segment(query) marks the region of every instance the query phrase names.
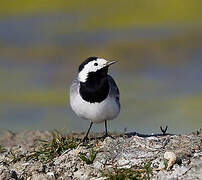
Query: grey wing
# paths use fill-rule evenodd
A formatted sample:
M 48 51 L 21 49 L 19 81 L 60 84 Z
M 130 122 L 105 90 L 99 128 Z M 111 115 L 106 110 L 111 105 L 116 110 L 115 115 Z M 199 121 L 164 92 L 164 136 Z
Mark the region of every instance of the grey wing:
M 79 86 L 80 86 L 79 81 L 76 79 L 75 78 L 72 82 L 70 89 L 70 96 L 74 96 L 77 95 Z
M 108 95 L 113 96 L 119 101 L 120 97 L 119 89 L 118 88 L 113 78 L 109 75 L 108 74 L 108 78 L 110 86 L 110 94 Z

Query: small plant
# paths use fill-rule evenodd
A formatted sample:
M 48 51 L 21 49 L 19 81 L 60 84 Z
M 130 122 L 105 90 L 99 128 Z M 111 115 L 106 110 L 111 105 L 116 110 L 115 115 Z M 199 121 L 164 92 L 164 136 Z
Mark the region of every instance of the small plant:
M 152 171 L 151 164 L 152 163 L 148 162 L 142 167 L 140 167 L 134 166 L 130 168 L 113 168 L 112 172 L 107 169 L 103 170 L 105 171 L 100 171 L 102 175 L 102 176 L 107 178 L 107 180 L 148 180 L 150 179 L 152 175 Z
M 26 156 L 21 154 L 15 153 L 14 153 L 12 149 L 9 151 L 9 156 L 11 160 L 10 163 L 14 163 L 18 162 L 23 158 Z
M 80 159 L 81 159 L 87 164 L 93 164 L 94 160 L 96 156 L 96 154 L 93 149 L 94 148 L 91 148 L 89 153 L 89 157 L 87 157 L 82 153 L 79 154 Z
M 202 130 L 200 127 L 196 132 L 197 135 L 200 135 Z
M 167 169 L 168 165 L 168 161 L 165 159 L 163 160 L 164 168 L 165 169 Z
M 144 166 L 144 168 L 146 171 L 145 175 L 144 173 L 144 178 L 145 180 L 149 180 L 151 175 L 152 175 L 152 171 L 151 162 L 147 162 Z
M 107 170 L 104 171 L 106 172 L 101 172 L 102 176 L 107 177 L 107 180 L 134 180 L 140 178 L 142 177 L 140 176 L 142 176 L 140 171 L 136 170 L 131 169 L 133 168 L 127 169 L 123 168 L 121 169 L 115 168 L 114 167 L 113 172 L 110 172 L 107 168 Z
M 39 147 L 38 145 L 37 150 L 33 151 L 31 154 L 28 158 L 38 158 L 39 160 L 46 161 L 52 160 L 54 158 L 61 155 L 65 150 L 70 149 L 76 148 L 78 145 L 78 143 L 70 138 L 63 135 L 59 132 L 57 130 L 53 130 L 55 131 L 52 131 L 52 140 L 50 141 L 40 141 L 39 143 Z
M 0 154 L 3 150 L 3 148 L 1 144 L 0 147 Z

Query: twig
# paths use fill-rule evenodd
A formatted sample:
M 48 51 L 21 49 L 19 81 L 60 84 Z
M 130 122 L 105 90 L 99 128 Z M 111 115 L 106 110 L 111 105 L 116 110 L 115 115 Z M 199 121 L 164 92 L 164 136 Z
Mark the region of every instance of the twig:
M 187 169 L 181 176 L 185 175 L 189 170 L 191 170 L 192 167 L 191 167 Z
M 162 127 L 163 126 L 160 126 L 161 132 L 162 130 L 163 135 L 165 135 L 168 127 L 167 125 L 164 130 Z
M 162 148 L 164 149 L 166 145 L 167 145 L 170 140 L 170 138 L 166 138 L 164 142 L 163 143 Z

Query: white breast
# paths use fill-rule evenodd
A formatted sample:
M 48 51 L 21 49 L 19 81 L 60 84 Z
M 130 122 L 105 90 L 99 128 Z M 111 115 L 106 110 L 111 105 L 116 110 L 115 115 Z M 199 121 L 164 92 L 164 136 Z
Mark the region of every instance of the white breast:
M 73 110 L 79 117 L 89 120 L 93 122 L 98 123 L 102 122 L 106 120 L 111 120 L 115 118 L 116 118 L 120 111 L 120 107 L 117 103 L 116 99 L 108 96 L 107 99 L 106 99 L 100 103 L 90 103 L 83 100 L 78 91 L 78 87 L 77 89 L 77 93 L 74 93 L 74 95 L 70 95 L 70 103 L 71 107 Z

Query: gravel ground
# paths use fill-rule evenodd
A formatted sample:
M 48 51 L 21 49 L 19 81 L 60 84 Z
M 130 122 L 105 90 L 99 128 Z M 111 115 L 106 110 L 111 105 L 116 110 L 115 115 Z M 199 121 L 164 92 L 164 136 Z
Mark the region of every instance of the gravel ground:
M 104 139 L 97 139 L 93 138 L 88 143 L 84 144 L 79 140 L 84 134 L 69 134 L 68 137 L 75 137 L 76 146 L 63 151 L 62 153 L 52 159 L 41 159 L 30 155 L 39 145 L 38 140 L 45 140 L 51 142 L 52 136 L 49 131 L 29 131 L 17 134 L 8 131 L 0 136 L 0 179 L 28 179 L 32 180 L 47 179 L 93 179 L 122 179 L 129 179 L 133 176 L 131 179 L 135 179 L 134 177 L 141 179 L 157 179 L 161 180 L 172 179 L 202 179 L 202 154 L 201 150 L 202 140 L 202 135 L 200 131 L 183 135 L 171 135 L 167 134 L 163 135 L 142 135 L 134 133 L 129 133 L 125 135 L 113 135 Z M 88 162 L 82 159 L 81 155 L 90 161 Z M 92 137 L 100 135 L 98 134 L 93 134 Z

